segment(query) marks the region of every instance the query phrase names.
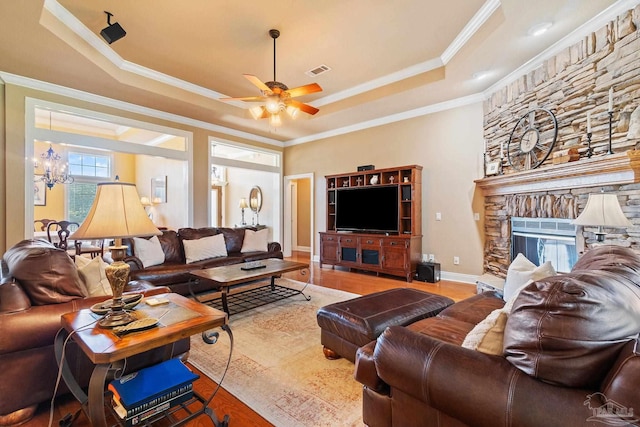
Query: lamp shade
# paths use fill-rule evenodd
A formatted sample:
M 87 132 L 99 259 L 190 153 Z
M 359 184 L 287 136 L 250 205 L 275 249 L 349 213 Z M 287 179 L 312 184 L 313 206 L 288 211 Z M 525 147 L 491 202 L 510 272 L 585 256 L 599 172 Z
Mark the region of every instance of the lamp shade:
M 241 198 L 239 202 L 239 208 L 244 209 L 249 207 L 247 203 L 247 202 L 246 198 Z
M 76 240 L 83 239 L 87 240 L 91 239 L 122 238 L 138 236 L 149 236 L 162 234 L 160 230 L 155 226 L 146 213 L 142 204 L 135 185 L 130 183 L 110 182 L 97 184 L 97 192 L 92 206 L 85 220 L 78 229 L 68 238 Z
M 589 226 L 618 227 L 630 227 L 634 225 L 627 219 L 622 211 L 616 195 L 600 193 L 598 194 L 590 194 L 586 205 L 583 211 L 572 223 L 576 225 Z

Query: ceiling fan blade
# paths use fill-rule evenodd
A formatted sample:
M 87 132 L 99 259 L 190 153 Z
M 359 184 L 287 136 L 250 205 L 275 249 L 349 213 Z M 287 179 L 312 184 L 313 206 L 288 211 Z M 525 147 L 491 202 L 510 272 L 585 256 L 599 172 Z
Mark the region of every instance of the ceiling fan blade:
M 293 100 L 289 100 L 288 104 L 299 109 L 304 112 L 312 115 L 316 114 L 319 110 L 319 109 L 303 103 Z
M 322 88 L 316 83 L 306 85 L 290 89 L 285 91 L 287 93 L 292 97 L 295 97 L 303 95 L 322 91 Z
M 271 90 L 268 86 L 257 77 L 253 75 L 249 74 L 243 74 L 244 77 L 261 90 L 270 92 Z
M 264 101 L 264 97 L 257 96 L 253 96 L 251 97 L 247 97 L 229 98 L 231 97 L 223 98 L 219 98 L 219 100 L 224 101 L 234 101 L 238 100 L 248 102 L 255 102 Z

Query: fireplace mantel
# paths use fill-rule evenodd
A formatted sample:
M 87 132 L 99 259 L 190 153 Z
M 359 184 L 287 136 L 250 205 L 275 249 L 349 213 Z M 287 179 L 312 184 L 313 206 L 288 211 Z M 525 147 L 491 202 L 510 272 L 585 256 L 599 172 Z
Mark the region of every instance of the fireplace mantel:
M 640 150 L 630 150 L 626 152 L 583 159 L 576 161 L 542 168 L 483 178 L 475 181 L 485 196 L 517 194 L 565 189 L 595 187 L 610 185 L 635 183 L 640 181 Z

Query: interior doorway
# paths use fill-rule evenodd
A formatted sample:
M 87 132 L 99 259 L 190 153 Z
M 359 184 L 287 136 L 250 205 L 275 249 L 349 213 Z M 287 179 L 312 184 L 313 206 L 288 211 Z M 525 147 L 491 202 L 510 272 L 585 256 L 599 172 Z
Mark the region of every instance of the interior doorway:
M 313 201 L 314 187 L 313 173 L 287 176 L 284 179 L 284 226 L 283 253 L 285 257 L 290 257 L 293 251 L 308 252 L 311 260 L 313 259 L 314 237 L 314 205 Z

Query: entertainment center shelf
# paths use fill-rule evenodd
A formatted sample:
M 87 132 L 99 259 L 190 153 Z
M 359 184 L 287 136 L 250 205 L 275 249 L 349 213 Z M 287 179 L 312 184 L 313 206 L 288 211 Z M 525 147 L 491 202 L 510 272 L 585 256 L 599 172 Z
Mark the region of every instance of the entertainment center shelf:
M 411 282 L 421 257 L 422 226 L 421 211 L 421 183 L 422 167 L 417 164 L 395 168 L 375 169 L 326 176 L 327 186 L 327 232 L 320 232 L 320 264 L 335 265 L 405 277 L 407 281 Z

